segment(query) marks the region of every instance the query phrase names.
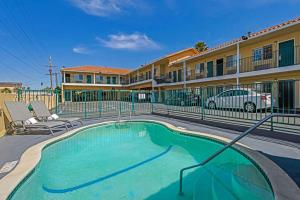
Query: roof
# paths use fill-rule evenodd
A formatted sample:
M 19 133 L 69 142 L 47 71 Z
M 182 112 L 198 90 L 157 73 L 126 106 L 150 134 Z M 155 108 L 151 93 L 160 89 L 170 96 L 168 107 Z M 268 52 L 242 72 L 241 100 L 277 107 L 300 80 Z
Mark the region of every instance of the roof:
M 0 87 L 21 87 L 22 85 L 22 83 L 18 82 L 0 82 Z
M 196 54 L 193 55 L 197 55 L 199 52 L 195 49 L 191 47 L 189 48 L 188 48 L 178 51 L 171 53 L 159 58 L 152 61 L 148 63 L 144 64 L 137 68 L 131 71 L 133 72 L 145 67 L 146 66 L 147 66 L 154 63 L 164 59 L 167 58 L 171 57 L 184 52 L 188 51 L 192 51 Z M 188 58 L 192 56 L 192 55 L 190 56 L 185 56 L 184 58 Z M 181 60 L 179 59 L 184 59 L 182 58 L 180 58 L 176 60 L 177 61 Z M 174 63 L 176 62 L 174 61 L 173 61 L 171 62 Z
M 124 75 L 130 72 L 130 70 L 128 69 L 124 69 L 108 67 L 98 66 L 76 66 L 78 67 L 62 68 L 61 71 L 78 72 L 90 72 L 106 74 L 117 74 Z
M 272 32 L 286 28 L 290 26 L 295 25 L 300 23 L 300 17 L 294 19 L 278 24 L 264 29 L 257 32 L 251 33 L 245 37 L 249 38 L 248 39 L 248 40 L 251 39 L 259 37 Z M 231 41 L 227 42 L 224 43 L 212 48 L 209 48 L 209 49 L 205 51 L 190 57 L 191 58 L 193 58 L 207 54 L 212 52 L 218 50 L 231 46 L 243 41 L 247 41 L 247 40 L 243 40 L 242 37 L 241 38 L 235 39 Z M 188 60 L 189 58 L 185 59 L 183 60 Z
M 191 51 L 191 50 L 196 54 L 200 53 L 195 49 L 191 47 L 189 48 L 188 48 L 175 52 L 169 54 L 161 58 L 161 59 L 166 58 L 177 55 L 178 54 L 182 53 L 186 51 Z

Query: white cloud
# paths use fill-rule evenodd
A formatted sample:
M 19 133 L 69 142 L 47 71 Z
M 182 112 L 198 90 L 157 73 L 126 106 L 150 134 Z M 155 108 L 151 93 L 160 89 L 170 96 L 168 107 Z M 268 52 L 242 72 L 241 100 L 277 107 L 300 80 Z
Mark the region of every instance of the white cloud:
M 70 0 L 71 3 L 76 7 L 82 10 L 86 13 L 90 15 L 98 16 L 103 17 L 108 16 L 112 14 L 120 13 L 124 11 L 130 7 L 136 7 L 137 5 L 135 1 L 137 0 Z
M 138 50 L 143 49 L 147 50 L 148 49 L 156 49 L 160 48 L 160 46 L 150 38 L 147 35 L 138 33 L 135 33 L 131 34 L 115 34 L 109 35 L 107 40 L 105 40 L 101 38 L 96 38 L 102 45 L 109 48 L 118 49 Z
M 75 53 L 80 54 L 89 54 L 89 50 L 87 48 L 83 47 L 79 47 L 81 46 L 77 47 L 75 47 L 71 50 Z

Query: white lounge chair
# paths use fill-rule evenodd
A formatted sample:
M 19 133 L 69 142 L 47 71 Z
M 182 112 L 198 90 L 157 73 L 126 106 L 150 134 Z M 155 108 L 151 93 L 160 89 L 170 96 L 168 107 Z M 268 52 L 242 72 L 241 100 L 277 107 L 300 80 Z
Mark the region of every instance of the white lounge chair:
M 83 125 L 83 123 L 81 119 L 76 117 L 70 118 L 59 117 L 59 116 L 55 114 L 51 115 L 51 114 L 47 108 L 44 102 L 42 101 L 32 101 L 31 104 L 33 110 L 37 118 L 44 121 L 62 121 L 68 123 L 73 127 L 75 123 Z

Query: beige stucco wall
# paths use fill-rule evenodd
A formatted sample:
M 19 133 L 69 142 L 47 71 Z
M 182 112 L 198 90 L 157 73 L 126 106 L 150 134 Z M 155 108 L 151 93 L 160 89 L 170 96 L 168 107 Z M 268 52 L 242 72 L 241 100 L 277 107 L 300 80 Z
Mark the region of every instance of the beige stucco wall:
M 10 118 L 8 113 L 4 105 L 4 102 L 7 101 L 14 101 L 16 98 L 15 94 L 4 94 L 0 93 L 0 137 L 1 137 L 6 133 Z

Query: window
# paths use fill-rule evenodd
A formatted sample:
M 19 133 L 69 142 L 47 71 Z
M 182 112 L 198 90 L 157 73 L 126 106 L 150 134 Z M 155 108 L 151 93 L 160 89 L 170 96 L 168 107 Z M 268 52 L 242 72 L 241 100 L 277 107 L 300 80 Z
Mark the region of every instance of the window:
M 196 70 L 196 74 L 198 74 L 204 72 L 204 63 L 200 63 L 196 64 L 196 68 L 195 66 Z
M 237 55 L 229 55 L 231 56 L 227 56 L 226 61 L 226 67 L 231 68 L 232 67 L 236 67 L 237 65 Z
M 103 77 L 100 75 L 96 75 L 96 83 L 100 84 L 101 83 L 103 82 Z
M 154 76 L 156 76 L 157 72 L 157 68 L 154 68 Z
M 219 93 L 223 92 L 224 89 L 223 86 L 217 86 L 216 88 L 217 94 L 221 94 Z
M 181 82 L 182 80 L 182 70 L 180 70 L 182 69 L 178 70 L 178 82 Z
M 263 49 L 261 48 L 256 48 L 258 49 L 254 49 L 253 52 L 253 61 L 258 61 L 262 60 Z
M 189 66 L 187 69 L 187 76 L 191 76 L 191 68 Z
M 70 74 L 65 74 L 65 81 L 66 83 L 70 83 Z
M 169 72 L 168 75 L 168 76 L 171 80 L 172 76 L 172 72 Z
M 112 77 L 112 84 L 116 84 L 117 82 L 117 78 L 116 77 Z
M 83 82 L 83 75 L 81 74 L 75 74 L 74 77 L 74 79 L 76 83 L 80 83 Z
M 177 82 L 177 71 L 173 71 L 173 82 Z
M 152 71 L 149 71 L 149 79 L 152 79 Z
M 249 94 L 249 91 L 245 90 L 235 90 L 233 95 L 236 96 L 244 96 Z
M 259 61 L 264 59 L 264 60 L 268 59 L 272 59 L 272 45 L 267 45 L 261 48 L 254 49 L 252 53 L 253 55 L 253 61 Z
M 207 97 L 211 97 L 214 96 L 214 87 L 207 87 Z
M 231 89 L 230 91 L 226 91 L 220 94 L 219 97 L 228 97 L 233 96 L 233 92 L 234 93 Z
M 86 82 L 89 84 L 93 83 L 92 82 L 92 76 L 91 75 L 87 75 L 87 77 L 85 78 L 87 78 Z
M 262 83 L 260 82 L 259 84 L 259 82 L 254 85 L 256 86 L 254 90 L 261 93 L 272 93 L 272 82 L 262 82 Z
M 264 46 L 263 49 L 263 58 L 266 59 L 272 59 L 272 45 L 266 45 L 268 46 Z
M 63 100 L 67 101 L 71 101 L 71 91 L 66 90 L 65 89 L 64 94 L 65 99 Z
M 107 77 L 107 84 L 111 84 L 111 77 Z

